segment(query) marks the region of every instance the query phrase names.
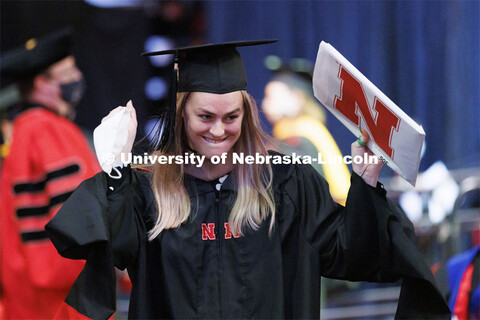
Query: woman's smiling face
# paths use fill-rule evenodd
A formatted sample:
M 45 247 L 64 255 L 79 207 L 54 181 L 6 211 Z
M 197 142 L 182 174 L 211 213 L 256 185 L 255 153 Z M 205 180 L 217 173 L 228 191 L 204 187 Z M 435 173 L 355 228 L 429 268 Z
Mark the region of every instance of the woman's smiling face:
M 240 91 L 236 91 L 230 93 L 220 94 L 201 92 L 192 92 L 189 96 L 184 109 L 183 114 L 184 123 L 187 137 L 191 148 L 200 154 L 204 155 L 209 159 L 214 155 L 220 155 L 225 152 L 229 153 L 241 135 L 242 122 L 244 114 L 243 99 Z

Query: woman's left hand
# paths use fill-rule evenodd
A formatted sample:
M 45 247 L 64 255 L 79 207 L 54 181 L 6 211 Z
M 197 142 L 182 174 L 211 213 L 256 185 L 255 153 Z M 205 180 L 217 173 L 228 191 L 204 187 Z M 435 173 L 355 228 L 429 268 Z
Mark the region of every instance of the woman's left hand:
M 360 139 L 365 146 L 360 145 L 356 140 L 351 146 L 351 150 L 352 158 L 355 158 L 355 156 L 360 156 L 365 159 L 373 161 L 367 161 L 367 163 L 363 163 L 357 164 L 352 161 L 352 170 L 356 173 L 368 184 L 376 188 L 379 174 L 383 166 L 383 162 L 374 155 L 370 149 L 366 145 L 370 139 L 368 134 L 365 129 L 361 129 L 362 135 Z M 372 159 L 377 158 L 377 163 Z M 366 153 L 366 157 L 364 156 Z

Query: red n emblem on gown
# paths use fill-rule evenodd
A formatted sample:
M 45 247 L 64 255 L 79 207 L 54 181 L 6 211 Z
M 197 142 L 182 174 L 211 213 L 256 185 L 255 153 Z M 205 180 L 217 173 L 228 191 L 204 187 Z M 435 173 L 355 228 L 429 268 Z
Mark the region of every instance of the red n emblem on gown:
M 208 223 L 208 225 L 204 223 L 202 223 L 202 240 L 214 240 L 216 239 L 214 231 L 215 227 L 215 224 L 213 223 Z
M 239 238 L 240 236 L 240 234 L 238 233 L 232 234 L 229 224 L 226 222 L 224 223 L 225 231 L 225 239 L 231 239 L 233 235 L 234 238 Z
M 211 223 L 205 224 L 207 223 L 202 223 L 202 240 L 216 240 L 215 229 L 215 223 Z M 233 234 L 227 221 L 224 223 L 225 233 L 224 238 L 227 239 L 235 238 L 239 238 L 240 237 L 240 233 L 236 232 L 238 233 Z

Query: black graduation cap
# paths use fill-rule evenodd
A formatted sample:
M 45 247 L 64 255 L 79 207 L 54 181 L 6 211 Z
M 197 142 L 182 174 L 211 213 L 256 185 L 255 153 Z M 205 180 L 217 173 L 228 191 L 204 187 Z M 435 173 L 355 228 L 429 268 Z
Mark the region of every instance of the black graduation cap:
M 2 83 L 15 82 L 35 75 L 43 71 L 56 62 L 71 54 L 70 50 L 72 43 L 72 30 L 69 28 L 64 28 L 39 38 L 32 38 L 28 40 L 21 46 L 14 49 L 10 50 L 3 54 L 0 60 L 0 67 Z
M 233 41 L 214 44 L 208 44 L 184 47 L 173 49 L 153 52 L 143 53 L 142 56 L 149 56 L 171 54 L 175 54 L 175 65 L 170 90 L 169 105 L 166 113 L 163 118 L 163 131 L 158 148 L 168 152 L 173 150 L 174 144 L 174 127 L 176 104 L 176 92 L 205 92 L 222 94 L 246 89 L 247 85 L 245 69 L 240 55 L 236 49 L 238 47 L 260 45 L 279 41 L 275 39 L 269 39 L 267 40 L 239 41 Z
M 247 86 L 244 65 L 236 47 L 258 45 L 276 42 L 278 40 L 257 40 L 253 41 L 234 41 L 215 44 L 207 44 L 153 52 L 141 54 L 147 56 L 170 54 L 175 54 L 175 61 L 178 65 L 178 81 L 177 92 L 185 92 L 192 91 L 216 93 L 226 93 L 241 90 L 245 90 Z

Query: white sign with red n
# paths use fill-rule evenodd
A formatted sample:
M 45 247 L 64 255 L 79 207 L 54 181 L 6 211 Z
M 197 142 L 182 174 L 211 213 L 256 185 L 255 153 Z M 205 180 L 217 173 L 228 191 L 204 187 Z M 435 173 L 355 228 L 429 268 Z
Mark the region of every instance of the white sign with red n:
M 371 139 L 368 144 L 369 149 L 401 176 L 414 186 L 418 172 L 421 152 L 425 136 L 423 128 L 414 121 L 383 93 L 335 49 L 329 44 L 322 41 L 319 47 L 313 78 L 313 87 L 316 98 L 329 110 L 356 136 L 360 135 L 359 127 L 367 129 Z

